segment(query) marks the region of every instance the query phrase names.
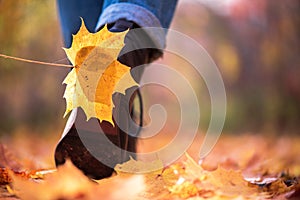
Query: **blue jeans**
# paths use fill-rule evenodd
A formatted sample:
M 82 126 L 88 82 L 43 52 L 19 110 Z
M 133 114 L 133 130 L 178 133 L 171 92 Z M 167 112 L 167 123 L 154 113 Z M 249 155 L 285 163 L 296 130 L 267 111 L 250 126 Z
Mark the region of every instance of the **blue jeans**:
M 66 47 L 70 47 L 72 40 L 72 34 L 75 34 L 78 30 L 81 24 L 80 17 L 84 19 L 86 25 L 89 31 L 93 32 L 105 24 L 113 23 L 119 19 L 125 19 L 129 21 L 133 21 L 141 27 L 157 27 L 168 28 L 172 19 L 177 2 L 177 0 L 102 0 L 57 0 L 58 8 L 61 24 L 64 41 Z M 165 42 L 165 38 L 160 38 L 156 40 Z M 162 44 L 160 45 L 164 46 L 166 45 Z

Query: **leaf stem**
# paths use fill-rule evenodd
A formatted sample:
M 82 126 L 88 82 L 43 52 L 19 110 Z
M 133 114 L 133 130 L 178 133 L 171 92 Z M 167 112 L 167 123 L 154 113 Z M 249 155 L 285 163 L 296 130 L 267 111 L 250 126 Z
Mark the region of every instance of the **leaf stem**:
M 71 68 L 74 66 L 65 64 L 51 63 L 45 62 L 33 60 L 26 59 L 12 56 L 4 55 L 5 54 L 0 54 L 0 58 L 1 57 L 8 59 L 11 59 L 24 62 L 37 64 L 44 65 L 52 66 L 65 67 Z

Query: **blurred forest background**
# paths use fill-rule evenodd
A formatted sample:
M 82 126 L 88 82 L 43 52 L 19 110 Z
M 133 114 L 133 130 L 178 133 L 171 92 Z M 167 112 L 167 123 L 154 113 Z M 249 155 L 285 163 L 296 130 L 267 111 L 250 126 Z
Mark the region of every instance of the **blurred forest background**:
M 300 127 L 300 19 L 300 2 L 296 0 L 282 1 L 278 0 L 180 0 L 171 28 L 186 34 L 197 41 L 206 49 L 218 66 L 223 77 L 228 98 L 227 115 L 224 131 L 229 133 L 244 132 L 291 133 L 299 133 Z M 65 121 L 62 117 L 65 109 L 65 103 L 62 97 L 65 86 L 61 84 L 68 70 L 64 68 L 38 65 L 0 58 L 0 135 L 4 135 L 27 130 L 37 133 L 50 132 L 63 129 Z M 36 60 L 59 63 L 67 63 L 65 58 L 56 9 L 55 1 L 45 0 L 41 1 L 23 0 L 0 0 L 0 53 Z M 200 102 L 209 102 L 208 94 L 202 93 L 203 83 L 200 81 L 193 84 L 199 85 L 198 97 Z M 204 129 L 210 117 L 208 109 L 200 113 L 204 124 L 200 127 Z M 164 62 L 177 63 L 166 56 Z M 177 66 L 178 69 L 185 66 Z

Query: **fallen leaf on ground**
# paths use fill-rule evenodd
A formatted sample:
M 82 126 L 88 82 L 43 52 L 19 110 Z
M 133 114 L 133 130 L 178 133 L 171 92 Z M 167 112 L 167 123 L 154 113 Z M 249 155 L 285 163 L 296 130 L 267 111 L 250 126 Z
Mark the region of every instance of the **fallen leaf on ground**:
M 97 199 L 98 198 L 115 200 L 122 199 L 128 200 L 165 199 L 214 200 L 256 200 L 261 199 L 288 200 L 290 199 L 295 200 L 299 199 L 300 178 L 298 172 L 299 160 L 297 156 L 299 155 L 298 146 L 300 138 L 285 140 L 290 144 L 288 153 L 283 161 L 278 148 L 268 144 L 278 144 L 277 140 L 261 137 L 241 137 L 223 136 L 210 155 L 216 159 L 213 161 L 217 163 L 226 162 L 212 170 L 204 168 L 210 163 L 203 164 L 199 164 L 187 154 L 177 162 L 157 171 L 148 169 L 157 169 L 162 166 L 160 161 L 147 162 L 137 161 L 132 159 L 126 163 L 116 166 L 117 173 L 110 178 L 94 181 L 89 179 L 80 171 L 69 162 L 55 170 L 50 169 L 38 170 L 33 170 L 29 169 L 16 173 L 7 168 L 0 173 L 0 175 L 5 176 L 7 181 L 0 186 L 1 198 L 12 200 L 20 199 Z M 234 160 L 240 166 L 246 166 L 250 159 L 252 164 L 242 170 L 235 170 L 230 162 L 227 167 L 228 162 L 217 154 L 219 152 L 225 157 Z M 249 159 L 238 159 L 244 154 L 239 151 L 248 152 L 251 146 L 244 145 L 246 139 L 257 149 L 251 154 L 258 158 L 254 161 L 252 156 L 245 156 Z M 257 148 L 254 141 L 252 144 L 251 140 L 256 141 L 260 143 L 262 139 L 267 144 Z M 229 140 L 231 143 L 231 150 L 224 148 Z M 270 155 L 274 159 L 261 162 L 262 158 L 268 158 Z M 36 138 L 36 145 L 43 145 L 45 144 Z M 280 170 L 283 166 L 288 170 L 275 172 L 274 170 Z M 276 162 L 280 162 L 280 167 L 272 166 Z M 150 173 L 136 173 L 136 172 L 153 171 Z M 266 173 L 266 169 L 272 169 L 270 172 Z M 257 173 L 260 168 L 263 173 Z M 211 167 L 215 165 L 215 163 L 211 163 Z M 249 173 L 251 169 L 255 173 Z M 247 172 L 246 175 L 241 172 Z
M 24 178 L 17 176 L 12 173 L 10 174 L 12 178 L 13 182 L 13 189 L 16 195 L 22 199 L 28 200 L 31 199 L 51 200 L 56 199 L 92 199 L 92 195 L 94 188 L 97 185 L 90 180 L 78 169 L 68 160 L 64 165 L 58 168 L 57 172 L 48 174 L 44 176 L 42 180 L 36 181 L 33 179 Z
M 115 166 L 115 170 L 118 174 L 125 173 L 137 174 L 154 173 L 161 173 L 161 172 L 163 169 L 163 164 L 161 160 L 155 160 L 150 162 L 146 162 L 134 160 L 131 156 L 130 160 L 122 164 L 118 164 Z

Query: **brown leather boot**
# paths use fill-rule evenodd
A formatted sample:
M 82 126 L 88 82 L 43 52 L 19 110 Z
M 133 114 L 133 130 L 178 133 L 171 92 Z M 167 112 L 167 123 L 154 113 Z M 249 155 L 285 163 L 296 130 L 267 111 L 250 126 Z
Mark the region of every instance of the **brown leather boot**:
M 120 123 L 122 129 L 118 126 L 113 127 L 110 123 L 104 121 L 100 123 L 95 119 L 85 120 L 85 115 L 82 110 L 78 108 L 73 110 L 70 116 L 62 137 L 57 146 L 55 152 L 55 162 L 57 166 L 65 163 L 66 159 L 70 159 L 76 167 L 83 171 L 88 177 L 95 179 L 99 179 L 111 176 L 114 170 L 113 169 L 116 164 L 129 160 L 130 156 L 134 158 L 136 150 L 137 138 L 139 131 L 135 126 L 129 127 L 132 122 L 129 118 L 133 117 L 133 99 L 136 94 L 133 94 L 129 101 L 129 107 L 127 100 L 126 95 L 116 94 L 113 99 L 116 106 L 114 110 L 114 118 L 115 124 Z M 137 127 L 142 126 L 142 121 L 140 121 Z M 140 113 L 140 120 L 142 120 L 142 113 Z

